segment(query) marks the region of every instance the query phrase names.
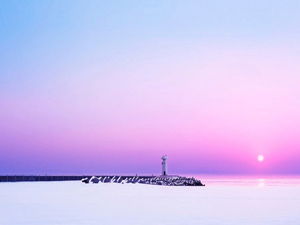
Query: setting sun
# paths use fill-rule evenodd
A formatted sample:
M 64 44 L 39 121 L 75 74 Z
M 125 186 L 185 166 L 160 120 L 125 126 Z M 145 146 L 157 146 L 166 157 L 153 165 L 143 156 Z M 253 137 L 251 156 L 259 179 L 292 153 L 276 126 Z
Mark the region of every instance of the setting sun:
M 264 156 L 263 155 L 259 155 L 258 154 L 257 159 L 259 162 L 263 162 L 264 160 Z

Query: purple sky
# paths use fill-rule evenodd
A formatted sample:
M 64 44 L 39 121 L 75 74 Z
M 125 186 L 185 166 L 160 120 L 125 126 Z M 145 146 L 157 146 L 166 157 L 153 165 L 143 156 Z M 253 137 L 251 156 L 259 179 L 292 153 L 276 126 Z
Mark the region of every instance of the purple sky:
M 206 1 L 171 1 L 155 2 L 125 1 L 112 3 L 96 1 L 32 1 L 28 2 L 12 1 L 4 2 L 0 9 L 0 174 L 45 174 L 130 173 L 160 174 L 160 156 L 166 153 L 169 157 L 169 173 L 236 173 L 243 174 L 272 173 L 295 174 L 300 173 L 300 33 L 300 5 L 298 1 L 283 3 L 279 1 L 256 1 L 242 2 L 233 0 L 210 3 Z M 256 160 L 259 154 L 265 155 L 265 161 L 260 163 Z

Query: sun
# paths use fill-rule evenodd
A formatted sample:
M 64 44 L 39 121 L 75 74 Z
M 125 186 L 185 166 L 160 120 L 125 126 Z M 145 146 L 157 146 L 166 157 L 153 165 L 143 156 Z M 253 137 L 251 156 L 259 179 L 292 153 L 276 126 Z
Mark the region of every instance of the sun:
M 260 155 L 257 156 L 258 163 L 259 162 L 263 162 L 264 160 L 264 156 L 260 154 Z

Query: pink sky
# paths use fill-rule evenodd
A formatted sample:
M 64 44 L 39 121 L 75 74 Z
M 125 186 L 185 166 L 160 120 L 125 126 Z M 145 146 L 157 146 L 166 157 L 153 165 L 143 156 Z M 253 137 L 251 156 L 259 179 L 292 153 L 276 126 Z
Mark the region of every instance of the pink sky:
M 225 3 L 221 1 L 217 4 L 198 2 L 165 2 L 161 3 L 131 2 L 127 4 L 91 1 L 58 2 L 50 1 L 23 3 L 8 3 L 2 5 L 0 28 L 0 69 L 0 174 L 13 173 L 23 174 L 68 173 L 160 173 L 160 155 L 168 154 L 170 173 L 300 173 L 300 105 L 299 4 L 293 1 L 289 3 L 257 1 L 248 3 L 232 0 Z M 259 153 L 265 156 L 264 163 L 258 163 L 256 159 Z
M 217 173 L 296 172 L 300 169 L 295 160 L 299 155 L 299 140 L 298 136 L 300 129 L 299 107 L 300 91 L 297 86 L 300 82 L 298 60 L 291 49 L 266 48 L 261 50 L 253 48 L 229 48 L 196 46 L 191 53 L 185 55 L 182 49 L 168 49 L 164 52 L 156 52 L 146 49 L 138 57 L 131 53 L 127 54 L 133 61 L 107 64 L 105 69 L 96 65 L 87 66 L 71 75 L 63 71 L 57 80 L 49 76 L 41 87 L 21 91 L 12 95 L 2 96 L 1 103 L 1 134 L 2 159 L 8 167 L 3 170 L 10 172 L 9 166 L 16 172 L 72 172 L 135 172 L 154 173 L 159 171 L 160 159 L 161 154 L 168 154 L 174 172 Z M 256 162 L 257 154 L 264 154 L 266 159 L 263 165 Z M 294 163 L 284 166 L 278 164 L 284 163 L 289 164 L 289 160 Z

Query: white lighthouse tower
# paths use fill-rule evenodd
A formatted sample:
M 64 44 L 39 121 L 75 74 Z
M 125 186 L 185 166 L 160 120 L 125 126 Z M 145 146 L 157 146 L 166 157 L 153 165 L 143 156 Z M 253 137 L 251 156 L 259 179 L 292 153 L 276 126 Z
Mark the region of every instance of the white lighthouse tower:
M 167 155 L 163 155 L 161 159 L 162 159 L 162 176 L 166 176 L 167 174 Z

